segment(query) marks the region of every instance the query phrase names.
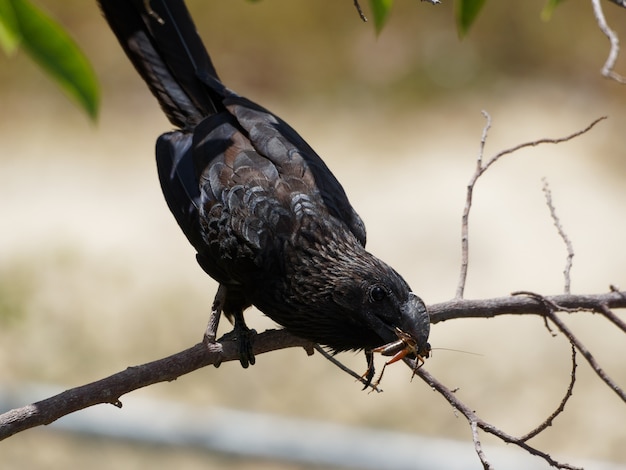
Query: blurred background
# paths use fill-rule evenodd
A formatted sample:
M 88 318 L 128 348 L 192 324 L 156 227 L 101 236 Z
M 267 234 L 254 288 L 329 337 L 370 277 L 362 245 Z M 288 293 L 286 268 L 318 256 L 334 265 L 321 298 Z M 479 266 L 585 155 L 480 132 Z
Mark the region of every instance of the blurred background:
M 351 0 L 188 1 L 190 8 L 222 79 L 231 88 L 271 109 L 298 130 L 334 171 L 368 228 L 368 249 L 396 268 L 429 305 L 454 297 L 460 261 L 460 221 L 467 184 L 475 168 L 486 109 L 493 118 L 485 156 L 526 141 L 568 135 L 601 116 L 609 116 L 591 132 L 568 143 L 526 149 L 497 162 L 477 184 L 470 224 L 470 266 L 466 298 L 498 297 L 519 289 L 554 295 L 562 292 L 566 250 L 554 227 L 542 191 L 542 177 L 548 179 L 557 211 L 575 249 L 571 291 L 583 294 L 607 292 L 610 284 L 626 287 L 626 147 L 624 143 L 626 87 L 600 77 L 609 43 L 597 27 L 589 2 L 562 2 L 549 23 L 539 20 L 544 1 L 488 2 L 467 38 L 458 40 L 451 1 L 433 7 L 425 2 L 398 0 L 384 30 L 377 38 L 372 25 L 361 23 Z M 48 384 L 62 389 L 87 383 L 134 365 L 164 357 L 200 341 L 217 286 L 195 263 L 193 252 L 166 207 L 157 180 L 153 151 L 157 135 L 172 128 L 134 71 L 93 2 L 40 0 L 41 4 L 68 29 L 92 61 L 102 85 L 102 109 L 97 123 L 90 122 L 23 53 L 0 60 L 0 377 L 2 388 L 21 391 L 24 384 Z M 140 402 L 175 403 L 201 410 L 229 409 L 275 417 L 457 440 L 469 457 L 460 468 L 478 469 L 467 422 L 403 366 L 387 368 L 382 394 L 361 393 L 359 384 L 319 356 L 308 357 L 301 350 L 285 350 L 257 357 L 257 365 L 245 371 L 235 363 L 199 370 L 172 383 L 151 386 L 125 398 L 122 410 L 101 406 L 110 421 L 121 420 Z M 570 348 L 562 336 L 551 337 L 539 318 L 505 318 L 435 324 L 430 341 L 435 351 L 425 366 L 485 419 L 517 436 L 531 430 L 558 406 L 570 377 Z M 3 468 L 43 469 L 80 468 L 321 468 L 321 464 L 287 463 L 202 450 L 192 445 L 164 446 L 69 433 L 53 426 L 26 431 L 0 443 Z M 531 444 L 573 464 L 592 459 L 626 464 L 626 408 L 579 357 L 576 389 L 564 413 Z M 581 313 L 565 319 L 618 384 L 626 387 L 626 341 L 604 318 Z M 608 22 L 626 41 L 626 10 L 604 2 Z M 339 357 L 358 372 L 366 369 L 362 354 L 344 354 Z M 247 324 L 260 330 L 273 325 L 256 311 L 249 311 Z M 18 395 L 17 406 L 48 396 Z M 547 468 L 540 460 L 532 458 L 524 468 Z M 485 445 L 498 448 L 498 441 L 483 435 Z M 626 58 L 620 57 L 617 70 L 626 73 Z M 499 468 L 513 468 L 513 460 L 505 460 Z M 453 348 L 474 354 L 435 349 Z

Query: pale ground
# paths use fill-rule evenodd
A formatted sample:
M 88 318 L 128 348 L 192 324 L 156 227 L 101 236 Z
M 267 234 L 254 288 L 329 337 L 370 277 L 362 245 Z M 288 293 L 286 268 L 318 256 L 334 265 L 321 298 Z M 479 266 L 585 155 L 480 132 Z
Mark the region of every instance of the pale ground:
M 330 103 L 267 104 L 298 129 L 334 170 L 368 227 L 368 248 L 395 267 L 429 304 L 453 297 L 459 268 L 460 220 L 467 182 L 473 171 L 484 121 L 479 111 L 486 108 L 494 118 L 486 155 L 528 140 L 568 135 L 604 113 L 612 117 L 587 135 L 567 144 L 524 150 L 497 163 L 477 186 L 471 223 L 471 263 L 466 298 L 498 297 L 519 289 L 551 294 L 562 293 L 565 249 L 554 228 L 541 189 L 544 175 L 549 181 L 557 210 L 575 248 L 572 291 L 586 294 L 606 292 L 610 283 L 625 286 L 626 193 L 623 107 L 590 94 L 566 92 L 544 83 L 522 87 L 514 82 L 492 94 L 412 106 L 413 112 L 374 108 L 328 110 Z M 0 149 L 0 288 L 2 309 L 18 313 L 0 323 L 0 376 L 4 383 L 41 382 L 75 386 L 188 347 L 200 339 L 216 285 L 196 266 L 193 254 L 162 200 L 153 162 L 155 136 L 169 128 L 149 95 L 143 94 L 123 104 L 108 96 L 98 126 L 89 125 L 80 114 L 55 100 L 23 109 L 16 98 L 2 104 L 14 118 L 2 122 Z M 135 392 L 202 405 L 230 407 L 392 429 L 471 441 L 468 426 L 443 400 L 401 366 L 387 369 L 383 394 L 364 394 L 355 382 L 318 356 L 309 359 L 302 351 L 288 350 L 261 356 L 249 371 L 234 364 L 202 370 L 173 382 Z M 523 434 L 556 408 L 568 384 L 570 349 L 563 337 L 552 338 L 538 318 L 507 318 L 444 323 L 433 327 L 431 341 L 434 348 L 453 348 L 481 355 L 436 350 L 425 366 L 484 417 L 513 434 Z M 68 437 L 40 429 L 26 432 L 0 444 L 2 458 L 22 468 L 223 468 L 228 462 L 201 453 L 166 451 Z M 533 444 L 575 464 L 578 457 L 626 462 L 626 407 L 579 359 L 578 385 L 565 413 Z M 626 342 L 605 319 L 583 313 L 566 319 L 622 388 L 626 386 Z M 249 311 L 249 325 L 261 329 L 272 324 Z M 362 356 L 340 356 L 360 372 L 365 365 Z M 477 460 L 467 468 L 480 468 Z

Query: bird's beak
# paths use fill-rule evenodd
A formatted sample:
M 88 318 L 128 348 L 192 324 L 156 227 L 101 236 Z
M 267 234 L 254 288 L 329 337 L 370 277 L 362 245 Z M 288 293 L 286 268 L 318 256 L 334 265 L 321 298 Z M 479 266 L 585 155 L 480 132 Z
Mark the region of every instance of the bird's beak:
M 403 332 L 411 336 L 416 342 L 416 347 L 418 354 L 427 358 L 430 350 L 430 346 L 428 340 L 430 329 L 430 320 L 428 312 L 424 303 L 416 294 L 410 292 L 409 298 L 403 306 L 401 310 L 402 314 L 401 326 L 400 327 Z

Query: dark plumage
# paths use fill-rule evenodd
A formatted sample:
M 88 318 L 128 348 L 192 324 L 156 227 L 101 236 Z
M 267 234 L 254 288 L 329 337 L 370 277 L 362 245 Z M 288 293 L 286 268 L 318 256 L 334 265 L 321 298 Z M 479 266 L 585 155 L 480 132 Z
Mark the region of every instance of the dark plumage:
M 162 135 L 157 141 L 156 154 L 161 185 L 170 210 L 197 253 L 198 264 L 221 285 L 215 306 L 235 322 L 235 330 L 241 341 L 241 363 L 254 363 L 242 310 L 254 305 L 293 334 L 330 347 L 333 351 L 365 350 L 368 357 L 368 382 L 373 375 L 372 350 L 397 339 L 399 330 L 413 339 L 412 357 L 428 356 L 429 319 L 425 306 L 398 273 L 365 250 L 365 226 L 348 201 L 345 191 L 323 161 L 289 125 L 265 109 L 231 91 L 221 83 L 182 0 L 99 0 L 103 13 L 131 61 L 158 100 L 167 117 L 179 129 Z

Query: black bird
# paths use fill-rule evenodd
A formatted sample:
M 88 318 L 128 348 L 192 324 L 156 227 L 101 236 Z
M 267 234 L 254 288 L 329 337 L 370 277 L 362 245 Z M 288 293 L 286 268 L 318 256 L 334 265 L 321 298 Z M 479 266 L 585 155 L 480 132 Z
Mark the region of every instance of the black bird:
M 183 1 L 179 0 L 98 0 L 104 15 L 119 42 L 177 130 L 163 134 L 156 143 L 156 157 L 161 185 L 167 204 L 191 244 L 196 248 L 198 264 L 220 284 L 214 307 L 214 316 L 223 311 L 233 323 L 240 346 L 241 365 L 254 364 L 249 330 L 244 321 L 243 310 L 253 305 L 293 334 L 331 348 L 333 352 L 364 350 L 369 364 L 365 379 L 369 385 L 374 373 L 372 352 L 400 352 L 421 361 L 428 356 L 429 317 L 425 305 L 395 270 L 365 250 L 366 233 L 363 222 L 351 206 L 343 188 L 319 156 L 288 124 L 262 107 L 226 88 L 221 82 Z M 217 320 L 207 335 L 214 341 Z M 385 349 L 380 347 L 395 342 L 397 346 Z

